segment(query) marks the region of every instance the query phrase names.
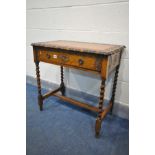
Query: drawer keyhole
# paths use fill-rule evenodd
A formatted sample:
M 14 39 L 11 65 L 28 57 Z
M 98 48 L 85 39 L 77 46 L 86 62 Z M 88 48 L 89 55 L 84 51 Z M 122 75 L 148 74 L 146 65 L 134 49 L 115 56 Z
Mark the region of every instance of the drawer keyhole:
M 81 59 L 78 60 L 79 64 L 79 65 L 83 65 L 84 63 L 85 62 Z

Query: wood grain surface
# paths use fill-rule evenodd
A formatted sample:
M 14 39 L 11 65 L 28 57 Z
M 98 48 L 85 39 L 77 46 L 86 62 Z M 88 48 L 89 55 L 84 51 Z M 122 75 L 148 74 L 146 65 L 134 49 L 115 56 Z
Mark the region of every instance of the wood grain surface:
M 30 45 L 35 46 L 46 47 L 50 48 L 61 49 L 75 51 L 81 52 L 92 53 L 107 55 L 117 52 L 119 52 L 124 48 L 126 47 L 122 45 L 103 44 L 95 43 L 82 42 L 68 41 L 59 40 L 61 41 L 51 41 L 43 42 L 33 43 Z

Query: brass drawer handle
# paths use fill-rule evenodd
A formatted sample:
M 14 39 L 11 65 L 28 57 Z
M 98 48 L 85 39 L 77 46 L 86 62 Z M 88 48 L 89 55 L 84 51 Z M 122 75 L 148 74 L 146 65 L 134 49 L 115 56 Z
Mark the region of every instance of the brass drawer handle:
M 79 64 L 79 65 L 83 65 L 84 63 L 85 62 L 81 59 L 78 60 Z
M 65 55 L 61 55 L 59 56 L 63 62 L 64 60 L 65 62 L 69 60 L 69 57 Z
M 49 60 L 51 58 L 50 54 L 47 53 L 46 56 Z

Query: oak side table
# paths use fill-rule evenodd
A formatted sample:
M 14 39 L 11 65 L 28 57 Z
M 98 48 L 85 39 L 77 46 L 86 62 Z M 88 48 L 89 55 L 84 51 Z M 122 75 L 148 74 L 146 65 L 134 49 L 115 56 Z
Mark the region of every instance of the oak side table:
M 56 96 L 63 100 L 86 109 L 96 112 L 97 116 L 95 125 L 95 129 L 96 137 L 98 137 L 100 132 L 102 120 L 105 118 L 106 114 L 110 111 L 112 112 L 116 90 L 117 80 L 122 52 L 125 47 L 126 46 L 108 44 L 86 43 L 87 42 L 64 41 L 53 41 L 33 43 L 31 44 L 33 47 L 34 61 L 36 66 L 36 70 L 38 90 L 38 104 L 41 111 L 43 110 L 43 101 L 50 96 Z M 74 100 L 65 96 L 65 87 L 64 80 L 63 67 L 69 67 L 92 72 L 100 74 L 101 80 L 100 92 L 100 96 L 98 106 L 94 106 Z M 41 84 L 39 66 L 39 62 L 43 62 L 58 65 L 60 66 L 61 78 L 61 82 L 59 88 L 42 95 L 41 90 Z M 103 105 L 104 99 L 105 86 L 105 82 L 112 72 L 115 72 L 111 99 L 110 100 L 108 106 L 104 107 Z M 62 95 L 58 94 L 57 91 L 60 91 Z

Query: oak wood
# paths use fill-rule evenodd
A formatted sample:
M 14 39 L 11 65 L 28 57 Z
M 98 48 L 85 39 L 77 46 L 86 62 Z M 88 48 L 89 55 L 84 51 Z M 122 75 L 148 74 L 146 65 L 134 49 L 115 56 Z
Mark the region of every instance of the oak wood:
M 99 109 L 96 107 L 89 105 L 90 104 L 80 102 L 75 100 L 71 98 L 65 97 L 67 96 L 62 96 L 58 94 L 52 94 L 57 97 L 58 97 L 63 100 L 67 102 L 72 103 L 74 105 L 87 109 L 95 112 L 99 112 Z
M 43 101 L 41 91 L 41 85 L 40 74 L 39 65 L 39 61 L 35 63 L 36 67 L 36 73 L 37 79 L 38 93 L 38 104 L 41 112 L 43 109 Z
M 125 48 L 125 46 L 121 45 L 104 44 L 96 43 L 81 42 L 73 41 L 69 41 L 60 40 L 56 41 L 51 41 L 43 42 L 33 43 L 30 45 L 36 46 L 52 48 L 58 49 L 62 49 L 70 51 L 77 51 L 83 53 L 99 53 L 105 55 L 109 55 L 113 53 L 119 52 L 119 50 Z
M 95 128 L 96 134 L 96 136 L 97 138 L 100 132 L 101 126 L 102 115 L 103 107 L 104 96 L 105 88 L 105 81 L 106 80 L 102 79 L 101 83 L 100 92 L 99 105 L 98 109 L 99 108 L 98 116 L 97 116 Z
M 112 103 L 111 112 L 112 114 L 113 107 L 115 96 L 116 91 L 117 81 L 119 70 L 120 65 L 118 65 L 115 70 L 115 74 L 113 84 L 112 92 L 111 103 Z
M 49 92 L 48 92 L 42 96 L 43 99 L 48 98 L 50 96 L 51 96 L 62 89 L 61 85 L 60 87 L 55 90 L 53 90 Z
M 107 79 L 108 74 L 107 70 L 108 72 L 108 57 L 107 56 L 103 58 L 105 59 L 102 60 L 102 62 L 101 66 L 102 64 L 101 69 L 101 78 L 105 80 Z
M 64 77 L 63 66 L 60 67 L 61 77 L 61 81 L 60 85 L 61 89 L 60 92 L 61 90 L 62 95 L 65 95 L 65 90 Z
M 67 65 L 65 66 L 70 66 L 80 68 L 96 71 L 98 71 L 98 73 L 101 69 L 101 62 L 102 58 L 97 56 L 98 55 L 94 55 L 82 54 L 72 53 L 72 54 L 68 52 L 64 53 L 63 51 L 56 50 L 58 51 L 52 50 L 42 50 L 40 49 L 38 53 L 38 57 L 39 61 L 45 62 L 53 64 L 61 65 L 62 66 Z

